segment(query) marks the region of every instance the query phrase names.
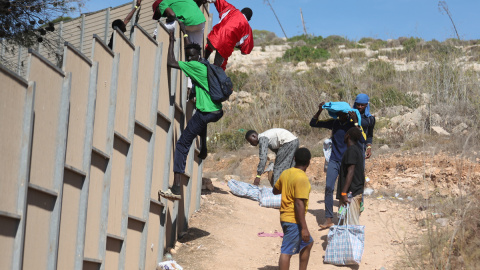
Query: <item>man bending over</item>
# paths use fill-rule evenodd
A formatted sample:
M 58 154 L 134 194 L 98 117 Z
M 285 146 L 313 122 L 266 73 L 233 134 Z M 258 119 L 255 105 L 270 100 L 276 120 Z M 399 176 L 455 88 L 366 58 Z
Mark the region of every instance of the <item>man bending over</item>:
M 269 149 L 276 153 L 272 179 L 269 179 L 271 185 L 274 186 L 280 175 L 283 171 L 294 166 L 294 154 L 299 146 L 299 141 L 297 137 L 287 130 L 280 128 L 272 128 L 260 134 L 253 130 L 248 131 L 245 136 L 246 140 L 253 146 L 259 146 L 259 158 L 260 160 L 257 169 L 257 175 L 254 181 L 253 185 L 259 185 L 260 181 L 260 176 L 264 172 L 267 161 L 268 149 Z

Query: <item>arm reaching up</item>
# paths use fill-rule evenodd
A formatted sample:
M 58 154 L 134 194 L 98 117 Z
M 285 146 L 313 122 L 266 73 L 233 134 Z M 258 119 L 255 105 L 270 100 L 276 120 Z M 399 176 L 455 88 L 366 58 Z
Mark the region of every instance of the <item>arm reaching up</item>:
M 174 50 L 174 45 L 175 39 L 174 34 L 175 33 L 171 32 L 169 34 L 169 44 L 167 60 L 167 66 L 173 68 L 180 69 L 178 62 L 175 57 Z
M 140 7 L 141 3 L 142 0 L 137 0 L 136 5 L 130 12 L 126 17 L 123 22 L 124 22 L 125 25 L 127 25 L 133 16 L 133 15 L 138 8 Z

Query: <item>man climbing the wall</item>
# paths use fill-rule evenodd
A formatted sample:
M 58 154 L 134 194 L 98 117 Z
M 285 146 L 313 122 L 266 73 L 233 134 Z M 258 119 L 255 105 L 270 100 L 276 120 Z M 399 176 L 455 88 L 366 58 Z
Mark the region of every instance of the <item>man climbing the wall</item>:
M 206 21 L 204 16 L 197 3 L 192 0 L 158 0 L 153 3 L 152 7 L 154 14 L 152 19 L 158 20 L 162 17 L 167 17 L 166 27 L 173 30 L 174 22 L 177 21 L 185 26 L 186 34 L 190 42 L 198 44 L 202 46 L 203 44 L 203 38 L 205 23 Z
M 141 1 L 143 0 L 137 0 L 135 6 L 126 17 L 124 20 L 118 19 L 114 20 L 112 23 L 112 29 L 115 29 L 115 27 L 119 27 L 117 28 L 124 33 L 127 31 L 126 26 L 130 21 L 134 14 L 141 5 Z M 112 33 L 108 46 L 111 49 L 113 49 L 113 33 Z
M 259 158 L 260 160 L 257 169 L 257 174 L 253 184 L 258 186 L 260 182 L 260 176 L 264 172 L 267 161 L 268 149 L 269 149 L 276 153 L 275 163 L 274 164 L 272 178 L 268 180 L 273 187 L 283 171 L 294 166 L 294 154 L 299 146 L 299 141 L 297 137 L 287 130 L 280 128 L 272 128 L 260 134 L 253 130 L 246 131 L 245 139 L 253 146 L 259 146 Z
M 182 61 L 176 61 L 174 53 L 174 44 L 175 40 L 173 31 L 170 34 L 167 62 L 168 67 L 182 70 L 186 76 L 190 78 L 196 86 L 195 97 L 196 110 L 195 113 L 188 122 L 180 137 L 176 143 L 175 147 L 173 171 L 174 171 L 174 182 L 172 187 L 165 191 L 159 191 L 159 195 L 165 198 L 173 200 L 181 200 L 181 175 L 185 173 L 186 161 L 190 148 L 194 140 L 197 136 L 201 136 L 201 150 L 198 156 L 203 159 L 207 156 L 206 136 L 207 132 L 207 123 L 216 122 L 223 116 L 222 104 L 213 101 L 209 93 L 209 84 L 207 76 L 207 66 L 199 62 L 201 54 L 201 48 L 199 44 L 189 42 L 186 35 L 184 35 L 185 49 L 185 56 L 186 62 Z
M 214 62 L 215 65 L 220 66 L 225 70 L 227 65 L 227 60 L 233 52 L 235 47 L 239 48 L 242 54 L 250 54 L 254 46 L 252 30 L 248 22 L 251 18 L 253 13 L 251 9 L 247 7 L 240 11 L 226 1 L 224 0 L 209 0 L 209 2 L 215 2 L 215 6 L 219 14 L 220 21 L 213 28 L 207 37 L 207 44 L 205 48 L 205 58 L 207 59 L 214 50 L 216 50 Z

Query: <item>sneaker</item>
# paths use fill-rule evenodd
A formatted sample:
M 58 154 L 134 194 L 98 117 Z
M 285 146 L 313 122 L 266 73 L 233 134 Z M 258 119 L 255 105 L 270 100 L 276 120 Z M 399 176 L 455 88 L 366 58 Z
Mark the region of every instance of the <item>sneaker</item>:
M 158 194 L 160 196 L 170 200 L 181 200 L 181 195 L 178 187 L 177 189 L 176 186 L 172 186 L 172 188 L 169 188 L 165 191 L 159 190 Z

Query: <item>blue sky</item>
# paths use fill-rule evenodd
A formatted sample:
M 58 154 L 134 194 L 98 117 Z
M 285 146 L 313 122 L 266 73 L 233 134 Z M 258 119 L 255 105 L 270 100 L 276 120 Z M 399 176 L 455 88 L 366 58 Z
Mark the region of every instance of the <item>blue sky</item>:
M 380 38 L 385 40 L 402 36 L 415 36 L 427 40 L 436 39 L 442 41 L 456 36 L 450 20 L 447 15 L 439 11 L 438 0 L 301 0 L 270 0 L 285 30 L 288 37 L 304 33 L 300 17 L 300 7 L 302 9 L 308 33 L 325 37 L 331 35 L 340 35 L 354 40 L 358 40 L 363 37 L 369 37 Z M 446 0 L 461 39 L 480 39 L 480 0 Z M 252 29 L 267 30 L 274 32 L 280 37 L 284 36 L 270 8 L 261 0 L 229 0 L 234 5 L 240 9 L 247 6 L 253 10 L 253 16 L 250 22 Z M 115 0 L 87 0 L 86 6 L 82 12 L 91 12 L 111 6 L 116 6 L 126 2 Z M 214 23 L 218 22 L 218 15 L 212 3 L 209 11 L 214 11 Z M 150 5 L 146 10 L 151 10 Z

